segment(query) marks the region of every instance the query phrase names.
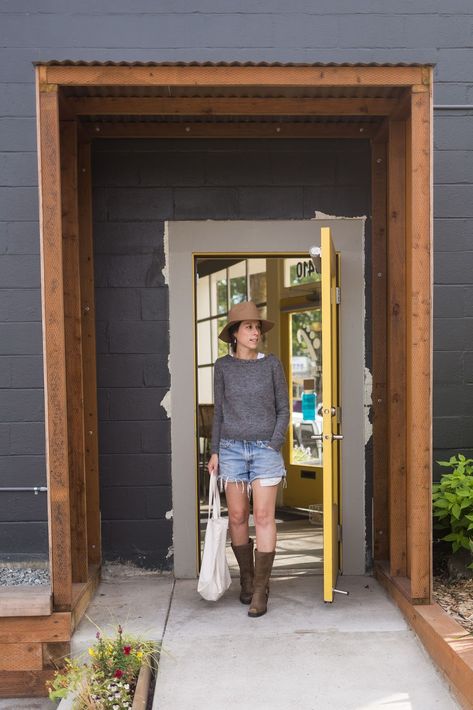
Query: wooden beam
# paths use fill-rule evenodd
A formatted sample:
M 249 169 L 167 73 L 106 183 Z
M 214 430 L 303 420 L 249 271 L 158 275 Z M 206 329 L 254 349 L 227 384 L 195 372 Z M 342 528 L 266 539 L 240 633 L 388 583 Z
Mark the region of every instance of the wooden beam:
M 405 229 L 406 215 L 405 202 L 406 180 L 405 176 L 406 166 L 406 136 L 405 121 L 390 121 L 389 129 L 388 232 L 388 277 L 387 360 L 388 384 L 387 400 L 388 406 L 388 428 L 389 513 L 390 519 L 390 572 L 393 577 L 405 577 L 407 573 L 407 553 L 406 454 L 406 323 L 405 272 Z
M 183 65 L 138 66 L 108 65 L 78 66 L 52 65 L 46 67 L 46 82 L 62 85 L 102 86 L 130 85 L 143 86 L 151 85 L 201 86 L 253 86 L 257 85 L 285 87 L 304 86 L 409 86 L 415 84 L 422 84 L 425 78 L 425 67 L 419 66 L 396 67 L 388 66 L 241 66 Z
M 27 671 L 4 671 L 0 673 L 0 697 L 5 698 L 16 698 L 47 697 L 48 693 L 46 689 L 46 681 L 52 679 L 55 671 L 52 668 L 47 670 Z
M 37 74 L 37 107 L 40 225 L 43 343 L 45 394 L 46 462 L 48 488 L 48 501 L 50 568 L 54 606 L 55 610 L 70 610 L 72 598 L 70 502 L 68 448 L 63 282 L 61 195 L 60 149 L 58 99 L 57 86 L 50 86 L 43 81 L 45 69 L 39 66 Z
M 431 87 L 413 87 L 411 103 L 410 158 L 412 164 L 410 187 L 410 208 L 406 247 L 407 317 L 407 462 L 410 512 L 410 572 L 412 597 L 430 603 L 432 592 L 432 523 L 431 500 L 432 474 L 432 306 L 433 302 L 432 182 L 432 106 Z
M 71 97 L 66 100 L 71 112 L 76 115 L 152 115 L 171 116 L 175 115 L 236 116 L 256 115 L 279 116 L 285 115 L 300 116 L 322 115 L 327 116 L 357 116 L 361 115 L 378 116 L 390 114 L 397 105 L 396 99 L 336 98 L 252 98 L 190 97 L 182 98 L 160 97 L 98 97 L 76 98 Z
M 411 99 L 411 93 L 410 89 L 404 91 L 402 96 L 397 100 L 396 104 L 391 112 L 390 117 L 390 121 L 396 121 L 405 120 L 410 117 Z
M 19 671 L 42 670 L 43 666 L 42 651 L 42 643 L 29 643 L 12 643 L 0 644 L 0 674 L 4 671 Z
M 97 589 L 100 582 L 100 577 L 101 571 L 99 566 L 91 566 L 89 580 L 84 584 L 77 584 L 73 586 L 74 599 L 73 600 L 72 623 L 72 630 L 74 630 L 78 625 Z
M 72 582 L 85 582 L 88 577 L 85 465 L 82 353 L 81 302 L 79 264 L 78 189 L 77 127 L 76 121 L 61 121 L 61 176 L 63 231 L 64 316 L 65 320 L 66 369 L 67 385 L 67 407 L 69 448 L 71 543 Z
M 191 121 L 180 123 L 160 123 L 142 122 L 116 123 L 112 122 L 82 123 L 84 135 L 90 138 L 182 138 L 186 139 L 195 138 L 209 139 L 234 138 L 246 138 L 250 139 L 269 138 L 292 138 L 299 139 L 310 138 L 333 139 L 370 139 L 379 126 L 378 122 L 360 123 L 269 123 L 255 122 L 233 123 L 197 123 Z
M 48 642 L 66 642 L 70 640 L 71 636 L 71 612 L 63 612 L 41 617 L 29 616 L 4 618 L 0 618 L 0 643 Z
M 85 467 L 87 510 L 87 528 L 88 560 L 90 565 L 98 565 L 101 561 L 101 531 L 100 508 L 97 394 L 94 275 L 92 212 L 91 144 L 81 129 L 79 133 L 78 159 L 79 231 L 80 238 L 79 243 L 82 344 L 83 396 L 83 426 L 85 434 Z
M 373 554 L 375 560 L 387 560 L 389 553 L 388 479 L 387 464 L 387 413 L 386 390 L 386 290 L 387 283 L 386 242 L 387 176 L 387 153 L 386 144 L 383 139 L 377 139 L 372 142 L 372 267 L 372 335 L 373 351 L 372 370 L 373 442 L 373 527 L 374 531 Z

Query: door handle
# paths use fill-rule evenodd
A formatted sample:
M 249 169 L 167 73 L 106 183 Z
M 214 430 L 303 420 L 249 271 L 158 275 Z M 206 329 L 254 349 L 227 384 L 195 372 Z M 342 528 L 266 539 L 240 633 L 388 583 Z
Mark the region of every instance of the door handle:
M 320 440 L 324 440 L 322 439 L 329 440 L 327 439 L 336 440 L 343 440 L 344 436 L 341 434 L 333 434 L 329 435 L 317 434 L 311 436 L 311 439 Z

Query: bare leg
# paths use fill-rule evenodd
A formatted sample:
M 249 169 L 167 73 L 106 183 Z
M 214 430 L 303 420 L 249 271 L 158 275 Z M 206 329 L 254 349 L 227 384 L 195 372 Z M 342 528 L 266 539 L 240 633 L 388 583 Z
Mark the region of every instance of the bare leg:
M 256 547 L 259 552 L 274 552 L 276 545 L 276 535 L 275 508 L 278 485 L 268 486 L 261 486 L 260 482 L 257 478 L 252 484 L 253 502 L 253 512 L 256 529 Z
M 228 509 L 229 521 L 229 527 L 232 544 L 235 546 L 246 545 L 249 539 L 249 527 L 248 523 L 249 515 L 249 503 L 246 486 L 231 482 L 227 483 L 225 492 Z

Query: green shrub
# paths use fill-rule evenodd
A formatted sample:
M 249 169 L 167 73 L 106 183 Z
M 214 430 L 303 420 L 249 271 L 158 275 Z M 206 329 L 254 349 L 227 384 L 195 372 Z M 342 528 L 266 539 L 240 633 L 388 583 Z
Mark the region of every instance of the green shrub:
M 468 459 L 460 453 L 458 457 L 452 456 L 449 461 L 436 461 L 439 465 L 453 469 L 451 473 L 443 474 L 439 483 L 433 485 L 433 515 L 437 520 L 436 529 L 450 531 L 441 539 L 452 543 L 453 554 L 463 548 L 473 553 L 473 459 Z M 473 569 L 473 562 L 467 566 Z

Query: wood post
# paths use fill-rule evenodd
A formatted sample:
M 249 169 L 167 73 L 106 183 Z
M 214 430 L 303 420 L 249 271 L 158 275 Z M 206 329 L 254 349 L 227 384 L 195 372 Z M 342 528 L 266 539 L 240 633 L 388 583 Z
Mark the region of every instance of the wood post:
M 432 230 L 432 103 L 431 85 L 412 86 L 411 107 L 411 126 L 409 134 L 408 150 L 411 180 L 408 188 L 409 198 L 406 252 L 407 347 L 407 456 L 409 523 L 408 541 L 412 600 L 430 604 L 432 593 L 432 521 L 431 505 L 432 471 L 432 260 L 433 253 Z
M 86 480 L 88 564 L 101 564 L 101 531 L 99 487 L 98 426 L 97 403 L 96 349 L 93 244 L 92 209 L 91 143 L 80 130 L 78 147 L 79 225 L 79 245 L 82 330 L 82 366 L 84 374 L 83 395 L 83 425 L 85 433 L 85 476 Z
M 373 556 L 375 560 L 387 560 L 389 556 L 388 472 L 387 467 L 386 349 L 386 285 L 387 281 L 386 246 L 387 172 L 387 152 L 386 143 L 383 136 L 372 142 L 372 326 L 372 370 L 373 442 L 373 528 L 374 532 L 373 547 Z
M 407 576 L 406 539 L 407 514 L 406 505 L 406 366 L 406 305 L 405 282 L 405 215 L 406 165 L 406 133 L 404 121 L 389 121 L 389 177 L 388 200 L 388 306 L 387 335 L 388 351 L 387 355 L 388 375 L 388 448 L 390 539 L 390 572 L 392 576 Z
M 81 310 L 79 263 L 78 196 L 77 163 L 77 124 L 75 120 L 61 121 L 61 156 L 63 239 L 65 341 L 67 355 L 66 362 L 69 453 L 71 525 L 71 548 L 72 582 L 86 582 L 88 577 L 85 474 L 84 457 L 83 393 Z
M 44 66 L 37 69 L 37 107 L 39 184 L 43 343 L 45 398 L 46 461 L 48 488 L 50 567 L 54 610 L 70 610 L 72 598 L 70 502 L 67 416 L 66 362 L 65 355 L 61 200 L 60 139 L 58 97 L 58 87 L 44 82 Z

